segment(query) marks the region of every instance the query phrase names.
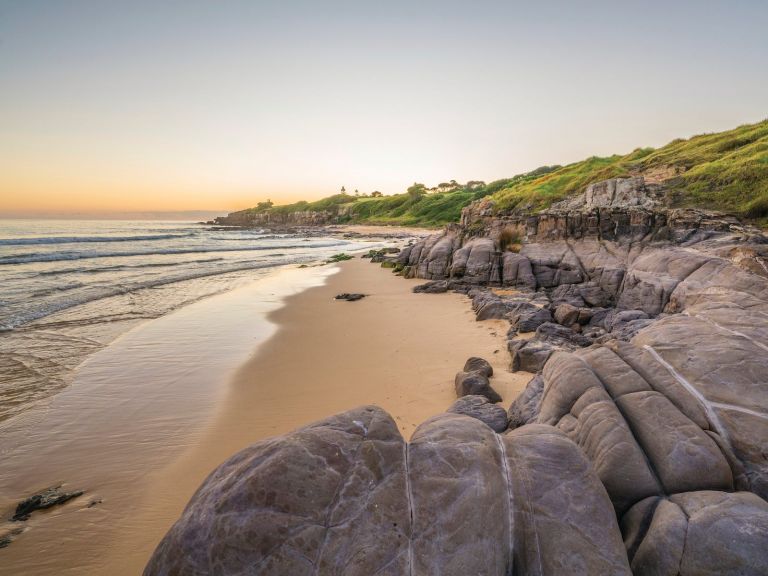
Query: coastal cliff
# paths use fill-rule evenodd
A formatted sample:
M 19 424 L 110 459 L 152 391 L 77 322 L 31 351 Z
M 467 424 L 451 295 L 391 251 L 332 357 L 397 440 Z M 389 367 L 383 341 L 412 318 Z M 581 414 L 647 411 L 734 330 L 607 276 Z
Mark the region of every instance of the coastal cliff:
M 339 213 L 326 210 L 318 211 L 272 212 L 255 212 L 248 209 L 231 213 L 226 216 L 216 218 L 213 223 L 220 225 L 254 228 L 283 228 L 300 227 L 321 226 L 339 223 L 342 219 Z
M 390 416 L 377 407 L 363 407 L 255 445 L 230 458 L 209 477 L 154 554 L 144 574 L 238 574 L 247 569 L 266 574 L 639 574 L 699 575 L 768 573 L 768 383 L 768 237 L 725 213 L 671 207 L 668 189 L 634 176 L 598 182 L 541 212 L 499 211 L 488 198 L 466 206 L 459 222 L 402 250 L 388 262 L 398 273 L 428 280 L 418 292 L 460 291 L 470 297 L 478 319 L 507 319 L 510 369 L 537 373 L 500 421 L 487 365 L 473 358 L 456 377 L 457 404 L 421 425 L 406 443 Z

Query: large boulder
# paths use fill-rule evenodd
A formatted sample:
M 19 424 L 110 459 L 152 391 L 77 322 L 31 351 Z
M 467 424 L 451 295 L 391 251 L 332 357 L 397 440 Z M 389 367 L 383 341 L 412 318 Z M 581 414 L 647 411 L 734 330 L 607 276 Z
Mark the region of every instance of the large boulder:
M 647 379 L 651 371 L 637 372 L 621 355 L 627 345 L 618 345 L 612 349 L 608 347 L 596 347 L 573 353 L 556 353 L 544 367 L 545 389 L 537 421 L 559 427 L 585 450 L 613 501 L 618 514 L 622 514 L 638 501 L 650 496 L 700 490 L 732 490 L 735 484 L 728 460 L 720 448 L 720 439 L 713 438 L 710 430 L 702 428 L 682 411 Z
M 514 286 L 524 288 L 530 290 L 537 290 L 536 279 L 533 273 L 530 260 L 526 257 L 520 254 L 508 251 L 503 253 L 502 260 L 502 281 L 504 286 Z
M 745 492 L 730 493 L 713 491 L 701 491 L 677 494 L 667 497 L 651 497 L 636 504 L 622 519 L 622 528 L 633 573 L 637 576 L 663 575 L 698 576 L 759 575 L 768 573 L 768 503 L 751 493 Z
M 616 520 L 607 495 L 588 460 L 561 431 L 548 426 L 530 425 L 513 430 L 504 436 L 515 511 L 515 542 L 525 542 L 526 546 L 515 553 L 515 574 L 619 575 L 631 573 L 620 536 L 613 527 Z M 518 504 L 526 501 L 527 508 Z
M 666 247 L 662 249 L 649 249 L 639 256 L 627 270 L 618 302 L 618 308 L 642 310 L 650 315 L 657 315 L 663 311 L 676 287 L 709 259 L 704 255 L 680 248 Z
M 476 238 L 471 240 L 454 252 L 453 261 L 450 272 L 452 277 L 461 278 L 468 283 L 486 283 L 490 281 L 493 266 L 496 260 L 496 249 L 493 241 L 488 238 Z
M 543 394 L 544 386 L 544 379 L 539 373 L 530 380 L 521 394 L 513 401 L 508 410 L 508 428 L 513 429 L 535 422 L 540 410 L 540 405 Z
M 491 386 L 487 376 L 480 372 L 466 372 L 462 371 L 457 373 L 455 379 L 455 391 L 458 398 L 469 395 L 478 395 L 483 396 L 494 403 L 499 402 L 503 399 Z
M 493 574 L 504 575 L 511 567 L 509 494 L 508 483 L 504 472 L 505 462 L 501 444 L 492 430 L 476 419 L 456 414 L 444 414 L 426 421 L 417 428 L 408 447 L 409 492 L 412 523 L 409 551 L 410 568 L 400 574 Z
M 487 360 L 477 357 L 470 357 L 465 363 L 463 370 L 466 372 L 478 372 L 488 377 L 493 376 L 493 368 Z
M 145 575 L 236 574 L 380 574 L 401 575 L 409 571 L 410 507 L 406 495 L 408 491 L 405 444 L 392 418 L 379 408 L 365 407 L 336 416 L 283 436 L 262 441 L 236 454 L 213 472 L 193 496 L 182 515 L 158 546 L 145 570 Z
M 366 407 L 341 414 L 284 436 L 259 442 L 232 457 L 209 476 L 155 551 L 144 572 L 145 576 L 265 574 L 284 575 L 344 574 L 351 576 L 421 574 L 505 576 L 514 573 L 546 576 L 603 574 L 628 576 L 630 571 L 620 531 L 606 492 L 582 452 L 561 432 L 549 426 L 531 425 L 500 436 L 479 420 L 458 414 L 440 414 L 417 427 L 409 445 L 403 442 L 392 419 L 378 408 Z
M 511 372 L 524 371 L 534 373 L 541 371 L 549 358 L 556 349 L 552 344 L 534 339 L 528 340 L 510 340 L 508 343 L 508 349 L 511 357 L 510 368 Z
M 443 233 L 432 235 L 414 245 L 409 255 L 408 265 L 416 268 L 416 277 L 435 280 L 446 279 L 449 275 L 449 269 L 454 251 L 457 247 L 458 242 L 454 233 Z

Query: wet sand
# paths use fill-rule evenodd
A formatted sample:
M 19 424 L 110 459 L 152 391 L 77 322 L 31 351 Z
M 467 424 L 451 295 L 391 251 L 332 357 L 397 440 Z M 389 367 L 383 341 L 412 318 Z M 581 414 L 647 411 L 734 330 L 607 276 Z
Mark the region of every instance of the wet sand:
M 215 420 L 197 446 L 164 471 L 152 482 L 149 498 L 159 505 L 146 520 L 147 532 L 117 549 L 117 557 L 131 566 L 125 573 L 138 573 L 155 544 L 180 513 L 187 499 L 215 466 L 240 449 L 260 439 L 280 434 L 327 416 L 363 404 L 377 404 L 391 413 L 407 439 L 420 422 L 445 410 L 455 399 L 453 377 L 470 355 L 482 356 L 492 362 L 495 372 L 492 383 L 507 404 L 529 381 L 531 374 L 507 372 L 506 321 L 476 322 L 467 297 L 455 294 L 412 294 L 412 287 L 424 281 L 405 280 L 361 259 L 343 263 L 341 272 L 329 278 L 326 285 L 309 290 L 289 299 L 287 305 L 269 316 L 280 329 L 235 375 L 228 394 Z M 361 292 L 369 295 L 358 302 L 334 301 L 333 296 L 342 292 Z
M 391 413 L 407 438 L 421 421 L 446 409 L 454 401 L 453 378 L 468 356 L 479 355 L 493 363 L 496 374 L 491 382 L 508 403 L 528 382 L 530 374 L 506 372 L 508 357 L 505 347 L 506 321 L 475 322 L 467 297 L 455 294 L 412 294 L 411 288 L 422 281 L 402 279 L 365 260 L 357 259 L 343 263 L 339 273 L 326 278 L 326 283 L 287 298 L 285 305 L 267 315 L 277 330 L 229 379 L 222 393 L 211 400 L 211 417 L 203 420 L 190 442 L 180 447 L 164 467 L 158 465 L 142 479 L 140 496 L 129 503 L 129 514 L 95 556 L 90 542 L 72 538 L 66 548 L 59 548 L 58 571 L 25 571 L 29 574 L 75 573 L 82 574 L 138 575 L 158 541 L 182 511 L 188 499 L 213 468 L 236 451 L 260 439 L 282 433 L 340 411 L 363 404 L 377 404 Z M 369 296 L 358 302 L 334 301 L 333 296 L 341 292 L 363 292 Z M 86 566 L 77 564 L 84 556 L 90 559 Z M 1 573 L 4 551 L 0 550 Z M 5 552 L 18 546 L 15 541 Z

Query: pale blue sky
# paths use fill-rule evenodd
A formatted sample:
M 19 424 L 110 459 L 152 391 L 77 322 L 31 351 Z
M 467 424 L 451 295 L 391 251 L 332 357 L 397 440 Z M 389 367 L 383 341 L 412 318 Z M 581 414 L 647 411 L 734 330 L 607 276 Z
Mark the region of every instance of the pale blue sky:
M 663 144 L 675 137 L 725 129 L 768 117 L 768 2 L 748 1 L 606 2 L 415 2 L 101 1 L 0 1 L 0 209 L 66 206 L 106 209 L 234 209 L 271 196 L 273 200 L 321 197 L 340 188 L 397 193 L 414 181 L 492 180 L 546 165 Z

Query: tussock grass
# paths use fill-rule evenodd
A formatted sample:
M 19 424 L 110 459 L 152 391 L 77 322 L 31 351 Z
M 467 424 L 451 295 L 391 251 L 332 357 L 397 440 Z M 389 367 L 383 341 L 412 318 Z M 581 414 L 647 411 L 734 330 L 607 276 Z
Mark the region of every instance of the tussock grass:
M 752 218 L 765 218 L 768 214 L 764 209 L 768 195 L 768 119 L 756 124 L 744 125 L 729 131 L 695 136 L 689 139 L 676 139 L 660 149 L 642 148 L 624 156 L 596 157 L 565 166 L 536 179 L 523 181 L 501 189 L 492 196 L 498 210 L 541 209 L 572 194 L 581 192 L 588 184 L 609 178 L 636 175 L 647 175 L 661 170 L 670 173 L 664 182 L 676 192 L 675 196 L 680 206 L 692 206 L 733 212 Z

